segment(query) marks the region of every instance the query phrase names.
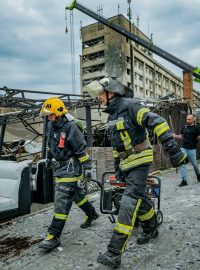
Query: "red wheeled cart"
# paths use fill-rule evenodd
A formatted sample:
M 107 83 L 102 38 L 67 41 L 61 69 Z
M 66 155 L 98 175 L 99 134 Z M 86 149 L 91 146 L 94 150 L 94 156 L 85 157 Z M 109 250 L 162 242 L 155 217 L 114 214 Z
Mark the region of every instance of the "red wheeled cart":
M 119 211 L 122 196 L 126 186 L 125 182 L 118 181 L 116 180 L 114 172 L 105 172 L 102 177 L 102 181 L 98 184 L 101 188 L 100 201 L 100 209 L 103 214 L 110 214 L 109 218 L 112 223 L 116 222 L 115 221 L 114 215 L 117 215 Z M 160 209 L 160 205 L 161 185 L 161 181 L 159 177 L 154 174 L 158 173 L 159 172 L 156 172 L 149 174 L 147 180 L 147 195 L 150 199 L 155 210 L 157 215 L 158 225 L 161 225 L 163 221 L 163 215 Z

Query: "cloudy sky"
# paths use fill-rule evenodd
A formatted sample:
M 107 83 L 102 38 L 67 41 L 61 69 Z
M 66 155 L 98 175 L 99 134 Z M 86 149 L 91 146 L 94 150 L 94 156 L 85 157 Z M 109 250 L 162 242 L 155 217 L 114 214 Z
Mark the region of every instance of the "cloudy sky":
M 10 88 L 15 88 L 48 91 L 71 93 L 79 94 L 80 88 L 79 56 L 81 52 L 80 25 L 86 25 L 94 22 L 92 19 L 76 10 L 74 12 L 74 32 L 75 54 L 75 70 L 76 78 L 74 91 L 72 86 L 70 29 L 67 35 L 65 32 L 66 23 L 65 18 L 65 7 L 67 2 L 64 0 L 0 0 L 0 87 L 6 86 Z M 167 51 L 179 58 L 194 66 L 200 66 L 200 36 L 199 32 L 200 26 L 200 0 L 169 0 L 165 1 L 155 0 L 132 0 L 131 5 L 133 18 L 133 22 L 136 23 L 137 14 L 139 17 L 139 27 L 146 35 L 153 33 L 153 38 L 154 44 Z M 127 0 L 82 0 L 78 1 L 96 12 L 98 6 L 103 6 L 103 17 L 109 17 L 118 14 L 118 4 L 120 12 L 126 16 L 128 7 Z M 183 73 L 181 70 L 159 58 L 159 62 L 165 65 L 179 76 Z M 200 84 L 195 84 L 195 89 L 200 90 Z M 70 19 L 68 14 L 68 29 L 70 26 Z

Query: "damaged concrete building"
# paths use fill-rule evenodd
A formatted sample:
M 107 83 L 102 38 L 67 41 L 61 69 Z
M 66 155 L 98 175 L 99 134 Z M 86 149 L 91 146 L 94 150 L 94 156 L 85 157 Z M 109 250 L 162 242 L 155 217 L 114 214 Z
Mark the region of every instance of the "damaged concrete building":
M 97 80 L 109 75 L 118 77 L 123 84 L 133 90 L 134 97 L 143 98 L 154 98 L 158 99 L 167 96 L 172 95 L 178 99 L 182 99 L 184 97 L 183 92 L 183 80 L 155 60 L 151 51 L 148 50 L 123 36 L 98 22 L 81 28 L 82 46 L 82 54 L 80 60 L 81 88 L 82 94 L 85 90 L 85 86 L 92 81 L 97 79 Z M 150 39 L 134 25 L 131 24 L 122 14 L 110 18 L 110 21 L 115 23 L 132 32 L 140 37 L 149 43 L 150 47 L 153 41 Z M 194 102 L 196 104 L 200 104 L 200 99 L 197 91 L 193 90 Z

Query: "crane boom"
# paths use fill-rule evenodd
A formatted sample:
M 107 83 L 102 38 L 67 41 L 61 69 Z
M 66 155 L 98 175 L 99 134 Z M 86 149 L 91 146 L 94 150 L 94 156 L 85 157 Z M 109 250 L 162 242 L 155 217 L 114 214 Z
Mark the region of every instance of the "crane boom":
M 98 21 L 126 37 L 142 46 L 171 63 L 175 65 L 185 71 L 189 71 L 192 72 L 193 76 L 197 78 L 197 80 L 200 80 L 200 70 L 197 68 L 185 62 L 173 55 L 164 50 L 163 50 L 155 45 L 151 42 L 147 42 L 147 41 L 134 34 L 117 24 L 103 17 L 91 10 L 74 0 L 70 5 L 65 8 L 71 10 L 75 8 L 80 11 Z

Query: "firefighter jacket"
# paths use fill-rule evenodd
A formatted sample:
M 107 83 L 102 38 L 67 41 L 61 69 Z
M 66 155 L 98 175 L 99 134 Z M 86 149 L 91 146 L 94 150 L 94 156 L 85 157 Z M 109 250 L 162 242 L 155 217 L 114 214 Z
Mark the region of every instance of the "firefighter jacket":
M 165 119 L 156 114 L 152 112 L 147 108 L 143 106 L 138 102 L 136 100 L 118 96 L 110 103 L 105 111 L 109 114 L 108 121 L 108 127 L 111 144 L 113 148 L 113 152 L 115 163 L 115 168 L 116 172 L 120 170 L 122 171 L 126 171 L 139 166 L 146 165 L 152 163 L 153 159 L 153 151 L 148 138 L 148 130 L 149 130 L 160 139 L 161 143 L 164 143 L 173 139 L 172 133 Z
M 58 178 L 73 178 L 70 180 L 79 181 L 82 176 L 82 165 L 84 169 L 91 169 L 91 160 L 89 156 L 86 151 L 87 145 L 83 134 L 79 128 L 76 124 L 74 120 L 70 119 L 65 115 L 54 122 L 49 122 L 47 132 L 48 139 L 48 143 L 52 156 L 57 162 L 56 170 L 55 171 L 54 176 Z

